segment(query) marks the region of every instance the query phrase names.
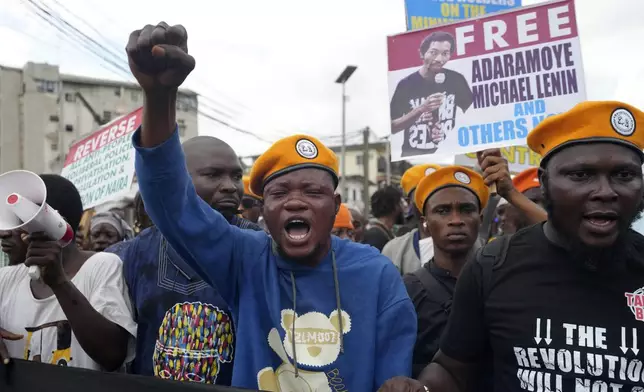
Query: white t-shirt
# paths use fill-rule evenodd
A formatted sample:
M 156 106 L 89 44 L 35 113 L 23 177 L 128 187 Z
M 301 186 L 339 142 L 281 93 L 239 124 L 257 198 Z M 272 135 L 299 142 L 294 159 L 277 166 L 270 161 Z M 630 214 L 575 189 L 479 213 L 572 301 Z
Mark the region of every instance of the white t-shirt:
M 434 257 L 433 238 L 429 237 L 419 240 L 419 250 L 420 254 L 421 266 L 428 262 Z
M 31 290 L 27 267 L 20 265 L 0 268 L 0 327 L 10 332 L 24 335 L 23 339 L 16 341 L 5 341 L 10 357 L 72 367 L 96 370 L 104 370 L 84 352 L 73 333 L 65 315 L 55 296 L 44 299 L 35 299 Z M 132 308 L 122 272 L 122 261 L 117 255 L 109 253 L 96 253 L 86 261 L 71 281 L 97 311 L 109 320 L 120 326 L 130 333 L 131 337 L 128 348 L 127 363 L 133 359 L 135 346 L 134 342 L 137 326 L 133 319 Z

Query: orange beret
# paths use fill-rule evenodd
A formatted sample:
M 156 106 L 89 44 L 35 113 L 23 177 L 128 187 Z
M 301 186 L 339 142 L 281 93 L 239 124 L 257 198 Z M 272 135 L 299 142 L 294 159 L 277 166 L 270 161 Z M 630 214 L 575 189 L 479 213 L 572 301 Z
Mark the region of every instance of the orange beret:
M 447 166 L 436 171 L 423 178 L 418 185 L 414 196 L 416 207 L 424 214 L 424 206 L 429 197 L 437 191 L 446 187 L 457 186 L 465 188 L 473 192 L 477 197 L 480 203 L 481 209 L 486 207 L 489 197 L 489 189 L 485 184 L 482 176 L 473 170 L 460 166 Z
M 564 113 L 546 118 L 528 134 L 527 140 L 529 148 L 543 157 L 542 166 L 545 162 L 545 158 L 565 147 L 574 144 L 596 142 L 608 142 L 619 143 L 632 148 L 641 153 L 644 148 L 644 130 L 638 130 L 636 126 L 644 124 L 644 113 L 631 105 L 615 101 L 587 101 L 578 104 L 568 111 Z
M 299 134 L 284 138 L 277 141 L 256 160 L 251 170 L 250 177 L 250 190 L 257 195 L 262 195 L 264 186 L 269 181 L 280 175 L 299 169 L 306 168 L 318 168 L 327 171 L 333 176 L 336 187 L 338 182 L 338 159 L 333 151 L 327 147 L 320 141 L 313 137 Z
M 352 221 L 352 217 L 351 213 L 346 204 L 342 203 L 336 215 L 334 224 L 333 228 L 342 229 L 349 229 L 353 230 L 354 228 Z
M 251 191 L 250 188 L 250 176 L 246 175 L 245 174 L 242 178 L 243 183 L 244 187 L 244 196 L 251 197 L 260 200 L 263 198 L 259 196 L 258 196 Z
M 531 168 L 521 172 L 514 177 L 512 181 L 514 186 L 518 192 L 523 193 L 528 190 L 534 188 L 540 187 L 540 184 L 538 176 L 538 168 Z
M 415 189 L 422 178 L 432 173 L 440 168 L 440 166 L 435 164 L 423 164 L 419 165 L 416 165 L 406 170 L 401 178 L 401 186 L 406 196 L 409 196 L 414 189 Z

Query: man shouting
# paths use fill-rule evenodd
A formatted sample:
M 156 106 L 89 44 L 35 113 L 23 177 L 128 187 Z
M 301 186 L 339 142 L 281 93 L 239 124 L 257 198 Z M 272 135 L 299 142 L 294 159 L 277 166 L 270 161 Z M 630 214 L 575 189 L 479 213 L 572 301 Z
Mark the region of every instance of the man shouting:
M 484 362 L 493 361 L 494 391 L 512 392 L 529 391 L 644 391 L 640 342 L 644 333 L 644 237 L 629 228 L 643 210 L 644 187 L 642 173 L 644 141 L 644 112 L 622 102 L 582 102 L 567 112 L 546 119 L 529 134 L 527 142 L 531 149 L 543 157 L 538 172 L 548 220 L 490 242 L 480 252 L 475 260 L 465 265 L 458 279 L 449 320 L 437 354 L 419 376 L 418 381 L 398 378 L 389 381 L 382 391 L 462 392 L 477 386 L 471 376 Z M 486 156 L 482 166 L 487 166 L 491 158 Z
M 410 375 L 412 351 L 416 333 L 416 315 L 398 272 L 389 260 L 370 247 L 332 237 L 331 232 L 341 201 L 334 193 L 338 183 L 338 160 L 334 153 L 315 138 L 297 134 L 276 142 L 255 163 L 251 172 L 250 191 L 264 199 L 263 214 L 270 236 L 263 232 L 241 231 L 198 197 L 188 174 L 177 131 L 175 102 L 178 88 L 195 66 L 195 60 L 187 52 L 187 35 L 184 28 L 161 23 L 156 26 L 149 25 L 131 34 L 127 49 L 130 67 L 146 95 L 143 125 L 133 136 L 136 153 L 136 171 L 147 212 L 170 244 L 203 279 L 214 286 L 232 309 L 237 328 L 236 356 L 232 385 L 269 391 L 377 390 L 390 376 Z

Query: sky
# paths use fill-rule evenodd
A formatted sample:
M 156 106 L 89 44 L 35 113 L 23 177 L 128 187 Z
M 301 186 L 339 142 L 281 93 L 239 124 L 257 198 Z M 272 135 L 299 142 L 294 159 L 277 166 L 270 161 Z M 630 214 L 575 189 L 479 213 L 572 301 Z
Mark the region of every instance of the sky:
M 124 48 L 131 31 L 163 20 L 170 24 L 182 24 L 187 28 L 189 52 L 196 58 L 197 66 L 183 86 L 201 93 L 200 109 L 236 127 L 252 132 L 259 137 L 243 134 L 203 117 L 199 121 L 199 134 L 219 137 L 231 145 L 240 156 L 260 153 L 278 138 L 295 133 L 305 133 L 320 137 L 329 144 L 339 144 L 341 131 L 341 86 L 333 83 L 346 65 L 355 65 L 359 68 L 347 83 L 347 130 L 349 143 L 361 141 L 358 131 L 368 126 L 379 137 L 389 134 L 386 37 L 405 31 L 404 0 L 330 0 L 320 1 L 272 0 L 181 0 L 111 0 L 107 2 L 94 0 L 3 0 L 0 18 L 0 35 L 3 39 L 0 64 L 21 67 L 28 61 L 58 64 L 63 73 L 121 80 L 134 80 L 123 69 L 117 70 L 95 55 L 89 53 L 34 14 L 33 2 L 47 6 L 108 49 L 102 56 L 126 65 Z M 576 4 L 588 99 L 619 99 L 644 108 L 644 51 L 640 50 L 644 29 L 641 18 L 644 13 L 644 0 L 577 0 Z M 536 0 L 523 0 L 524 5 L 540 3 Z

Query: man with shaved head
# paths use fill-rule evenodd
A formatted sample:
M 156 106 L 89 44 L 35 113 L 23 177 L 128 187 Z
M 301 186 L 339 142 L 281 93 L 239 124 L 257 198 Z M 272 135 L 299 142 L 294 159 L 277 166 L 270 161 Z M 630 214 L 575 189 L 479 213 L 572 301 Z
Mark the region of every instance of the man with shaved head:
M 144 230 L 133 240 L 118 244 L 106 250 L 119 255 L 124 263 L 124 273 L 136 313 L 138 325 L 136 356 L 131 368 L 132 373 L 182 381 L 192 381 L 222 385 L 230 385 L 234 355 L 234 331 L 228 307 L 217 291 L 202 280 L 169 245 L 157 228 L 153 226 Z M 237 155 L 229 145 L 215 137 L 200 136 L 187 140 L 183 145 L 187 168 L 197 194 L 214 209 L 218 211 L 233 225 L 243 229 L 262 230 L 255 224 L 237 216 L 243 192 L 242 169 Z M 176 360 L 183 361 L 183 366 L 173 366 Z

